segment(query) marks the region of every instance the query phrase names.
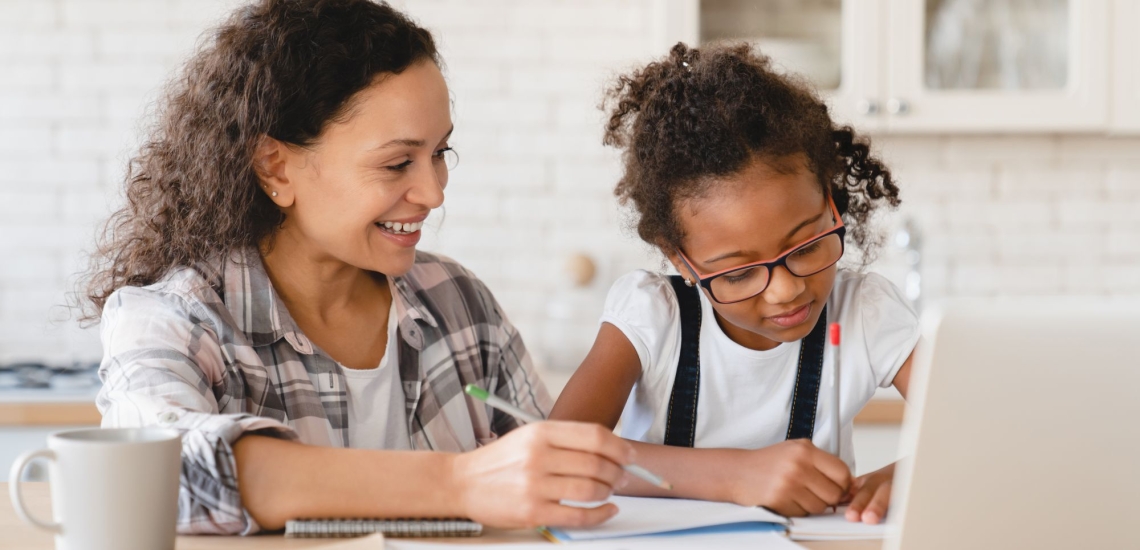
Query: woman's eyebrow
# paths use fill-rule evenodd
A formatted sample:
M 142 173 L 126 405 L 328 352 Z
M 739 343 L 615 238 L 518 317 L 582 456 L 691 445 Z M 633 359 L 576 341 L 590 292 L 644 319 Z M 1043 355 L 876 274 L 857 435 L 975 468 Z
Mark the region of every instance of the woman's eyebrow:
M 372 150 L 379 150 L 396 146 L 417 147 L 422 147 L 426 144 L 425 140 L 405 139 L 394 139 L 376 147 Z M 454 126 L 452 126 L 440 141 L 445 141 L 449 139 L 454 130 Z

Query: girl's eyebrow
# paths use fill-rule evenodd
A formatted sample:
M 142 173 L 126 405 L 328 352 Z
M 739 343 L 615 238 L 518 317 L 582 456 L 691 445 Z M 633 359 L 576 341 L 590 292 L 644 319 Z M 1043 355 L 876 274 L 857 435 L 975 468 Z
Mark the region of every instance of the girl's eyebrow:
M 805 227 L 817 222 L 826 212 L 822 212 L 812 217 L 803 221 L 790 231 L 784 239 L 784 242 L 791 240 L 795 235 Z M 739 250 L 723 254 L 707 260 L 703 263 L 710 264 L 726 259 L 736 257 L 746 257 L 745 251 Z

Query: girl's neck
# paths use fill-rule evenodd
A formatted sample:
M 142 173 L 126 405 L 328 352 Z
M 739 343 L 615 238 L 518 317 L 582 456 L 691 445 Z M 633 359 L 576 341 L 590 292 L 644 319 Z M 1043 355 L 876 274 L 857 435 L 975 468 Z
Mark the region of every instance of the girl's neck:
M 294 317 L 303 317 L 326 322 L 348 310 L 363 308 L 371 309 L 378 305 L 391 305 L 391 294 L 384 274 L 369 272 L 344 262 L 316 249 L 284 227 L 272 236 L 272 246 L 261 245 L 260 250 L 264 266 L 275 290 Z
M 722 332 L 730 339 L 734 342 L 746 348 L 759 351 L 765 351 L 773 349 L 781 344 L 781 342 L 770 339 L 745 329 L 736 326 L 724 319 L 714 310 L 714 317 Z

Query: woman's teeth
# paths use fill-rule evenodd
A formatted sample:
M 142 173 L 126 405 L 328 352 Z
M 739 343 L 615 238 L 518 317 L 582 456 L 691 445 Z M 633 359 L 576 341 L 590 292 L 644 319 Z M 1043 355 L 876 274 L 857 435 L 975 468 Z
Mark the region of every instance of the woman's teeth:
M 378 222 L 377 225 L 383 230 L 396 234 L 409 234 L 420 230 L 423 225 L 423 222 L 405 223 L 386 221 L 388 222 Z

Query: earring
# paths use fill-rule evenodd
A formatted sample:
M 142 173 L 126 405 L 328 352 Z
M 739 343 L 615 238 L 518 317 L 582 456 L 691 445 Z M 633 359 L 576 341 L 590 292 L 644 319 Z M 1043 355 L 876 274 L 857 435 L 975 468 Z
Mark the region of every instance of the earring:
M 690 279 L 686 278 L 684 279 L 686 286 L 691 287 L 692 287 L 694 283 Z
M 278 192 L 274 191 L 272 191 L 271 194 L 272 197 L 276 197 L 278 196 Z

